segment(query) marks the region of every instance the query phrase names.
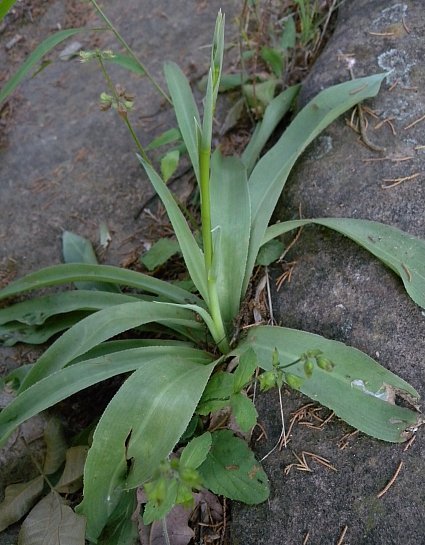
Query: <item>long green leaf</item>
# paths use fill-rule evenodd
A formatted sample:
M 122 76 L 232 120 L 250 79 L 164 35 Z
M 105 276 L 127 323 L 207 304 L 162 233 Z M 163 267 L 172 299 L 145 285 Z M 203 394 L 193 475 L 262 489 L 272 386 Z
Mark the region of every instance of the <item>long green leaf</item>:
M 150 477 L 160 461 L 167 457 L 186 428 L 215 364 L 203 365 L 204 361 L 198 362 L 176 357 L 164 359 L 160 366 L 146 361 L 138 369 L 124 384 L 107 407 L 96 429 L 85 467 L 84 485 L 84 499 L 76 510 L 87 517 L 87 537 L 93 540 L 97 538 L 120 498 L 123 489 L 138 487 Z
M 425 241 L 417 238 L 394 227 L 368 220 L 340 218 L 321 218 L 317 219 L 296 220 L 274 225 L 267 229 L 263 242 L 263 244 L 280 235 L 304 225 L 311 223 L 322 225 L 339 232 L 355 241 L 374 255 L 401 277 L 406 290 L 414 302 L 425 309 Z
M 207 363 L 211 362 L 211 357 L 206 353 L 199 350 L 178 345 L 172 346 L 141 347 L 122 351 L 80 362 L 60 370 L 41 380 L 24 390 L 5 408 L 0 412 L 0 444 L 3 444 L 12 431 L 23 422 L 35 415 L 74 394 L 90 386 L 117 375 L 133 371 L 146 361 L 151 362 L 157 370 L 161 368 L 162 363 L 168 361 L 173 362 L 177 359 Z
M 106 56 L 104 60 L 109 63 L 116 64 L 125 69 L 136 74 L 141 76 L 145 76 L 146 74 L 141 65 L 133 58 L 127 55 L 115 53 L 112 57 Z
M 175 63 L 169 62 L 164 65 L 164 71 L 169 91 L 172 98 L 173 105 L 179 128 L 193 166 L 196 177 L 199 183 L 199 169 L 198 144 L 196 126 L 200 126 L 200 119 L 199 112 L 188 81 L 186 77 L 179 67 Z
M 16 2 L 18 0 L 2 0 L 2 2 L 0 5 L 0 22 Z
M 81 28 L 77 28 L 73 29 L 68 29 L 57 32 L 42 42 L 29 56 L 14 75 L 9 79 L 0 91 L 0 103 L 4 101 L 22 81 L 28 73 L 42 58 L 42 57 L 56 46 L 68 38 L 83 31 L 87 31 L 89 29 Z M 4 9 L 8 10 L 8 6 L 12 5 L 11 0 L 6 0 L 6 6 L 2 4 L 0 7 L 0 20 L 5 13 Z
M 70 362 L 100 343 L 119 334 L 142 325 L 154 322 L 165 323 L 169 322 L 187 327 L 191 329 L 198 329 L 203 327 L 201 323 L 197 322 L 192 312 L 172 304 L 160 303 L 136 302 L 134 303 L 126 303 L 99 311 L 80 321 L 65 333 L 52 345 L 46 350 L 26 376 L 21 386 L 20 391 L 24 390 L 39 380 L 64 367 Z
M 17 321 L 31 326 L 43 324 L 49 318 L 56 315 L 80 310 L 87 311 L 96 311 L 114 305 L 129 302 L 140 302 L 139 298 L 134 296 L 115 293 L 92 291 L 79 290 L 53 294 L 22 302 L 6 308 L 0 309 L 0 325 L 5 324 L 8 322 Z
M 300 85 L 295 85 L 290 87 L 273 99 L 267 107 L 264 113 L 262 121 L 258 123 L 250 140 L 241 157 L 242 161 L 246 166 L 248 174 L 250 174 L 259 156 L 261 151 L 281 120 L 289 110 L 300 89 Z
M 208 294 L 206 282 L 206 275 L 203 254 L 192 234 L 185 218 L 175 201 L 174 197 L 160 177 L 149 163 L 147 163 L 138 155 L 139 160 L 146 172 L 155 190 L 158 194 L 166 209 L 170 220 L 173 226 L 177 238 L 188 270 L 191 278 L 197 288 L 205 301 L 208 301 Z
M 329 88 L 321 92 L 306 106 L 299 113 L 272 149 L 263 156 L 257 164 L 249 179 L 249 187 L 251 200 L 252 226 L 250 245 L 247 267 L 244 282 L 244 293 L 247 288 L 259 249 L 262 243 L 265 231 L 288 176 L 295 162 L 311 141 L 333 121 L 344 112 L 363 100 L 374 96 L 378 93 L 381 83 L 386 74 L 380 74 L 349 81 Z
M 213 266 L 221 314 L 227 330 L 229 331 L 235 318 L 238 314 L 242 295 L 242 286 L 248 253 L 251 220 L 250 215 L 250 204 L 246 172 L 245 168 L 241 161 L 235 157 L 222 157 L 218 150 L 213 155 L 211 167 L 211 208 L 212 230 L 215 237 Z
M 242 351 L 249 345 L 257 353 L 259 366 L 267 370 L 272 370 L 273 350 L 277 348 L 280 364 L 285 365 L 297 360 L 301 354 L 309 350 L 319 350 L 336 365 L 331 372 L 315 368 L 310 378 L 304 378 L 300 390 L 312 399 L 319 402 L 333 410 L 338 416 L 354 427 L 372 436 L 391 442 L 403 442 L 410 436 L 409 429 L 417 426 L 420 419 L 419 413 L 393 404 L 391 400 L 396 393 L 405 396 L 416 402 L 420 395 L 406 382 L 380 365 L 374 360 L 362 352 L 340 342 L 329 340 L 317 335 L 302 331 L 278 327 L 261 326 L 250 329 L 246 338 L 238 349 Z M 291 374 L 305 377 L 302 363 L 291 367 Z
M 111 283 L 131 287 L 154 294 L 162 296 L 167 300 L 178 303 L 190 303 L 205 306 L 199 298 L 187 291 L 174 285 L 138 272 L 111 266 L 103 265 L 73 264 L 64 264 L 45 268 L 30 274 L 10 284 L 0 291 L 0 300 L 12 296 L 18 295 L 28 291 L 66 283 L 95 280 L 96 282 Z

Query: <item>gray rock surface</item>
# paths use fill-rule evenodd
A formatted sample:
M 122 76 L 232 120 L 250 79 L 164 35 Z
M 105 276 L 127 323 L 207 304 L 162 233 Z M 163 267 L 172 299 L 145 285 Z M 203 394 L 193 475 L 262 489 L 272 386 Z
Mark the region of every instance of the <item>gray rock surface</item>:
M 372 219 L 393 225 L 420 237 L 425 238 L 425 199 L 424 182 L 425 160 L 425 120 L 406 128 L 425 114 L 425 26 L 422 1 L 391 2 L 379 0 L 358 0 L 341 4 L 335 32 L 307 78 L 300 100 L 302 105 L 323 88 L 348 79 L 346 57 L 355 59 L 353 70 L 357 77 L 393 68 L 377 98 L 365 105 L 377 114 L 376 120 L 369 114 L 368 138 L 375 144 L 386 148 L 385 152 L 376 152 L 363 145 L 346 123 L 349 114 L 336 122 L 307 150 L 290 177 L 275 219 L 296 219 L 300 203 L 304 217 L 335 216 Z M 270 502 L 254 508 L 235 505 L 232 510 L 232 545 L 291 544 L 325 545 L 340 543 L 347 545 L 409 545 L 425 543 L 425 514 L 424 505 L 425 443 L 422 430 L 418 431 L 415 442 L 405 451 L 405 445 L 391 445 L 363 436 L 351 437 L 346 448 L 341 449 L 341 438 L 350 431 L 346 425 L 333 419 L 321 430 L 295 424 L 287 449 L 274 451 L 264 462 L 272 487 Z M 411 383 L 420 393 L 424 392 L 425 312 L 410 301 L 397 277 L 367 253 L 348 240 L 328 230 L 311 227 L 304 230 L 299 241 L 285 258 L 287 262 L 296 262 L 291 281 L 274 294 L 274 317 L 283 325 L 321 334 L 359 348 Z M 280 435 L 280 411 L 277 395 L 261 395 L 257 406 L 268 438 L 256 444 L 260 459 L 271 450 Z M 332 471 L 305 454 L 312 472 L 302 472 L 293 467 L 286 475 L 283 470 L 304 451 L 324 456 L 338 471 Z M 283 402 L 286 426 L 291 418 L 290 413 L 310 401 L 301 395 L 285 392 Z M 394 474 L 401 461 L 403 466 L 394 484 L 381 499 L 376 497 Z M 420 175 L 388 189 L 383 188 L 393 180 L 416 174 Z M 282 272 L 278 266 L 273 272 L 275 278 Z M 395 130 L 395 136 L 388 121 L 378 125 L 388 118 Z M 338 541 L 346 526 L 345 538 Z

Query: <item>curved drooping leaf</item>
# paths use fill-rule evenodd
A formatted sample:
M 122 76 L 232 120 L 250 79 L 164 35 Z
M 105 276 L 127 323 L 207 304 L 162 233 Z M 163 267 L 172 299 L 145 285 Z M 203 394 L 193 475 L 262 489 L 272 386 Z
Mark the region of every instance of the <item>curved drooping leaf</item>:
M 78 512 L 87 517 L 87 534 L 89 539 L 96 539 L 119 500 L 122 490 L 139 486 L 150 477 L 160 461 L 167 457 L 185 430 L 190 420 L 215 364 L 205 365 L 205 359 L 198 361 L 175 357 L 164 359 L 159 366 L 148 361 L 141 364 L 136 372 L 131 375 L 111 401 L 100 420 L 93 438 L 93 444 L 89 452 L 85 468 L 83 501 L 78 507 Z
M 169 322 L 193 329 L 198 329 L 204 327 L 195 318 L 193 313 L 176 305 L 164 303 L 134 302 L 136 303 L 126 303 L 102 310 L 90 315 L 76 324 L 66 332 L 52 345 L 44 352 L 24 379 L 20 389 L 21 392 L 39 380 L 64 367 L 73 360 L 98 344 L 119 334 L 139 326 L 153 322 L 165 323 Z
M 207 354 L 199 350 L 178 346 L 158 346 L 131 349 L 106 355 L 101 357 L 81 362 L 57 371 L 23 390 L 11 403 L 0 412 L 0 445 L 4 443 L 12 431 L 23 422 L 35 415 L 74 394 L 90 386 L 117 375 L 133 371 L 146 361 L 160 369 L 164 361 L 173 361 L 178 358 L 204 363 L 210 363 L 211 357 Z
M 150 164 L 146 163 L 143 158 L 138 155 L 139 160 L 147 174 L 154 188 L 164 205 L 175 232 L 188 270 L 191 278 L 197 288 L 205 301 L 208 301 L 207 281 L 203 253 L 192 234 L 185 218 L 178 206 L 172 194 L 166 185 Z
M 168 301 L 179 303 L 191 303 L 204 306 L 203 302 L 197 297 L 189 292 L 172 284 L 135 271 L 107 265 L 92 265 L 80 264 L 63 264 L 45 268 L 12 282 L 0 291 L 0 300 L 34 290 L 56 285 L 82 281 L 92 281 L 122 285 L 138 289 L 153 294 L 162 296 Z
M 175 63 L 169 62 L 164 65 L 164 72 L 170 94 L 172 98 L 173 105 L 180 131 L 188 152 L 196 177 L 199 183 L 199 165 L 197 131 L 196 127 L 200 125 L 200 119 L 199 112 L 188 81 L 186 77 L 179 67 Z
M 267 477 L 253 453 L 242 439 L 238 438 L 229 430 L 222 430 L 212 433 L 212 447 L 205 461 L 198 469 L 207 488 L 216 494 L 223 495 L 228 498 L 250 504 L 257 504 L 266 500 L 269 494 L 269 490 Z
M 285 90 L 272 100 L 266 109 L 262 120 L 256 125 L 255 130 L 249 142 L 241 156 L 241 160 L 245 164 L 248 174 L 250 174 L 262 150 L 279 123 L 290 108 L 294 100 L 300 89 L 300 85 L 294 85 Z
M 211 217 L 212 231 L 215 236 L 213 270 L 221 314 L 227 330 L 230 331 L 233 322 L 239 311 L 242 294 L 242 286 L 248 253 L 251 220 L 250 215 L 250 204 L 247 181 L 246 171 L 241 161 L 234 157 L 222 157 L 218 150 L 212 156 L 211 169 Z
M 370 357 L 358 350 L 339 342 L 326 339 L 318 335 L 282 327 L 258 326 L 249 330 L 246 338 L 237 349 L 238 352 L 250 347 L 257 353 L 259 366 L 266 370 L 272 370 L 273 351 L 277 348 L 280 364 L 285 365 L 295 361 L 308 350 L 320 350 L 324 356 L 334 363 L 334 369 L 330 372 L 316 367 L 309 379 L 305 377 L 302 361 L 291 368 L 291 373 L 302 378 L 301 392 L 328 407 L 338 416 L 357 429 L 377 438 L 392 442 L 401 442 L 410 437 L 409 429 L 417 426 L 420 419 L 417 412 L 394 404 L 393 398 L 397 395 L 403 396 L 415 403 L 419 399 L 419 395 L 412 386 L 383 367 Z
M 264 243 L 289 231 L 310 223 L 322 225 L 341 233 L 350 238 L 369 251 L 400 276 L 407 292 L 415 303 L 425 309 L 425 241 L 417 238 L 394 227 L 369 220 L 341 218 L 320 218 L 318 219 L 295 220 L 273 225 L 267 229 L 263 242 Z
M 249 188 L 251 200 L 251 233 L 250 246 L 246 271 L 244 281 L 244 294 L 248 285 L 260 246 L 263 242 L 263 237 L 277 202 L 292 168 L 298 158 L 312 140 L 340 115 L 364 99 L 372 97 L 378 93 L 380 85 L 386 74 L 379 74 L 350 81 L 329 88 L 321 92 L 301 110 L 272 149 L 265 154 L 257 163 L 249 179 Z
M 21 526 L 19 537 L 18 545 L 85 545 L 85 523 L 84 518 L 78 515 L 67 505 L 60 495 L 53 491 L 40 501 L 32 510 Z
M 32 326 L 43 324 L 49 318 L 53 316 L 76 311 L 95 311 L 103 309 L 113 305 L 131 302 L 140 302 L 140 297 L 114 293 L 84 290 L 82 290 L 58 293 L 29 300 L 18 303 L 12 306 L 0 309 L 0 325 L 15 321 Z
M 28 482 L 10 485 L 6 487 L 4 499 L 0 504 L 0 532 L 12 524 L 20 520 L 31 508 L 37 499 L 42 493 L 44 485 L 44 479 L 42 475 Z
M 46 39 L 32 52 L 14 75 L 10 77 L 0 91 L 0 103 L 4 101 L 22 81 L 31 69 L 35 67 L 42 57 L 54 48 L 54 47 L 70 37 L 84 31 L 87 32 L 88 29 L 82 28 L 77 28 L 73 29 L 68 29 L 59 31 L 50 36 Z M 5 0 L 7 5 L 3 6 L 4 2 L 0 5 L 0 20 L 5 13 L 4 8 L 9 9 L 5 6 L 14 4 L 9 0 Z

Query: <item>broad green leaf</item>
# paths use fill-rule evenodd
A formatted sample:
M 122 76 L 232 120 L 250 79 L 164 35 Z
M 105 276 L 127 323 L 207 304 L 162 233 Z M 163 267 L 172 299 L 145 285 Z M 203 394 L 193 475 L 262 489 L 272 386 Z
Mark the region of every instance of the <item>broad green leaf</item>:
M 86 516 L 88 527 L 87 534 L 89 539 L 96 539 L 113 511 L 123 489 L 137 487 L 151 477 L 160 460 L 167 457 L 187 427 L 215 364 L 205 365 L 205 357 L 199 360 L 174 357 L 164 358 L 160 365 L 146 361 L 141 363 L 137 371 L 130 376 L 111 401 L 102 416 L 96 429 L 85 467 L 84 484 L 84 498 L 77 511 Z
M 180 153 L 179 149 L 172 149 L 165 154 L 161 159 L 160 163 L 160 167 L 163 180 L 166 182 L 170 179 L 175 172 L 178 166 L 180 158 Z
M 330 373 L 317 367 L 310 378 L 305 379 L 300 389 L 304 394 L 328 407 L 349 424 L 363 432 L 383 440 L 394 442 L 404 442 L 410 435 L 407 430 L 418 425 L 419 413 L 393 404 L 390 400 L 394 394 L 405 396 L 417 403 L 419 395 L 409 384 L 386 369 L 364 353 L 340 342 L 329 340 L 317 335 L 302 331 L 279 327 L 259 326 L 249 330 L 246 338 L 238 349 L 242 350 L 249 346 L 253 348 L 258 356 L 259 366 L 267 370 L 272 370 L 272 353 L 276 346 L 278 352 L 280 365 L 285 365 L 298 359 L 301 354 L 309 350 L 319 350 L 336 365 Z M 291 367 L 291 373 L 304 377 L 303 364 Z
M 284 246 L 282 242 L 274 239 L 269 241 L 261 247 L 258 253 L 256 263 L 258 265 L 267 266 L 279 259 L 279 257 L 283 254 Z
M 159 136 L 152 140 L 149 144 L 144 150 L 148 151 L 156 149 L 164 145 L 173 143 L 182 139 L 180 131 L 176 128 L 173 128 L 166 131 Z
M 233 374 L 234 378 L 234 382 L 233 389 L 234 393 L 238 393 L 251 381 L 256 369 L 258 366 L 258 362 L 256 353 L 252 349 L 248 349 L 247 351 L 242 354 L 239 359 L 239 362 Z
M 68 38 L 79 33 L 88 30 L 83 28 L 78 28 L 74 29 L 68 29 L 57 32 L 45 40 L 32 52 L 14 75 L 10 77 L 0 91 L 0 104 L 7 98 L 22 81 L 31 69 L 35 67 L 45 54 L 46 54 L 56 46 Z M 12 4 L 10 0 L 6 0 L 6 6 L 3 5 L 4 0 L 0 6 L 0 21 L 4 15 Z
M 85 545 L 85 523 L 84 518 L 74 513 L 73 511 L 56 492 L 51 492 L 36 505 L 22 524 L 18 540 L 18 545 Z
M 129 71 L 141 76 L 145 76 L 145 72 L 140 64 L 136 60 L 131 57 L 127 55 L 115 53 L 112 57 L 108 56 L 105 56 L 104 61 L 111 63 L 116 64 Z
M 232 412 L 235 418 L 236 422 L 242 431 L 246 433 L 252 430 L 255 425 L 257 421 L 258 414 L 254 405 L 252 401 L 245 395 L 241 393 L 237 393 L 232 395 L 231 400 L 231 404 Z
M 216 494 L 223 495 L 228 498 L 250 504 L 257 504 L 266 500 L 269 494 L 267 477 L 251 451 L 244 441 L 234 436 L 230 430 L 220 430 L 212 434 L 213 442 L 212 447 L 204 463 L 200 466 L 199 470 L 207 488 Z
M 180 251 L 180 245 L 176 240 L 168 238 L 161 238 L 153 244 L 151 248 L 140 258 L 140 260 L 150 272 L 154 270 L 165 263 L 174 255 Z
M 197 179 L 199 182 L 199 168 L 198 147 L 196 127 L 200 125 L 200 118 L 197 106 L 188 81 L 185 75 L 175 63 L 167 62 L 164 67 L 165 76 L 170 94 L 171 95 L 174 109 L 180 131 L 188 152 Z
M 6 407 L 0 413 L 0 445 L 4 444 L 6 439 L 15 428 L 31 417 L 78 392 L 97 383 L 120 374 L 127 373 L 135 370 L 147 360 L 160 368 L 164 361 L 174 361 L 176 358 L 199 362 L 206 364 L 212 360 L 208 354 L 199 350 L 177 346 L 158 346 L 156 347 L 144 347 L 118 352 L 81 362 L 56 372 L 24 390 Z
M 271 69 L 274 73 L 277 78 L 280 78 L 282 75 L 284 67 L 284 59 L 281 51 L 274 48 L 264 46 L 261 50 L 260 54 L 263 60 L 269 65 Z
M 251 234 L 249 254 L 244 283 L 244 294 L 249 283 L 259 248 L 262 244 L 265 231 L 288 176 L 295 162 L 311 141 L 340 115 L 364 99 L 372 97 L 378 93 L 380 85 L 386 74 L 379 74 L 364 78 L 349 81 L 329 88 L 319 93 L 295 118 L 275 145 L 258 162 L 249 179 L 249 188 L 251 200 Z
M 65 330 L 71 327 L 77 322 L 86 317 L 90 313 L 82 311 L 77 311 L 47 319 L 44 324 L 40 325 L 29 326 L 18 322 L 9 322 L 0 326 L 0 344 L 7 346 L 12 346 L 17 343 L 36 344 L 41 344 L 49 340 L 52 336 Z
M 281 37 L 280 42 L 280 46 L 283 50 L 290 49 L 294 48 L 296 43 L 296 28 L 293 16 L 289 16 L 285 22 L 283 31 Z
M 215 236 L 213 268 L 221 314 L 226 328 L 230 331 L 233 321 L 238 314 L 242 295 L 242 285 L 248 252 L 250 231 L 250 205 L 246 173 L 245 168 L 240 160 L 236 158 L 222 156 L 217 150 L 213 155 L 211 165 L 211 215 L 212 231 Z
M 6 308 L 0 309 L 0 325 L 16 321 L 32 326 L 41 325 L 49 318 L 56 315 L 77 311 L 94 311 L 103 309 L 116 304 L 121 304 L 127 302 L 140 302 L 139 298 L 134 296 L 114 293 L 82 290 L 52 294 L 34 299 L 21 302 Z
M 123 493 L 116 508 L 110 517 L 101 535 L 97 541 L 98 545 L 134 545 L 141 542 L 138 538 L 137 521 L 133 515 L 136 509 L 136 495 L 135 490 Z
M 92 245 L 90 241 L 87 239 L 69 231 L 64 231 L 62 237 L 62 249 L 64 261 L 66 263 L 82 263 L 95 265 L 98 264 L 97 258 Z M 92 282 L 76 282 L 75 285 L 78 289 L 87 290 L 92 290 L 118 292 L 120 291 L 118 287 L 112 284 L 108 284 Z
M 197 413 L 201 415 L 207 415 L 210 413 L 230 405 L 230 396 L 232 395 L 234 386 L 234 376 L 230 373 L 220 371 L 214 374 L 207 385 L 197 408 Z
M 197 297 L 185 290 L 171 284 L 138 272 L 111 266 L 103 265 L 70 264 L 47 267 L 11 283 L 0 291 L 0 300 L 32 290 L 73 282 L 95 280 L 102 283 L 124 285 L 154 294 L 160 295 L 170 301 L 178 303 L 193 303 L 203 306 L 203 302 Z
M 0 5 L 0 21 L 3 19 L 8 12 L 13 6 L 15 4 L 17 0 L 3 0 L 1 4 Z
M 425 309 L 425 241 L 417 238 L 394 227 L 368 220 L 340 218 L 319 218 L 321 219 L 296 220 L 274 225 L 267 229 L 263 242 L 265 243 L 275 237 L 301 226 L 313 223 L 325 226 L 339 232 L 355 241 L 374 255 L 401 277 L 406 290 L 414 302 Z
M 54 473 L 61 467 L 65 460 L 67 447 L 62 425 L 59 419 L 53 416 L 48 422 L 44 431 L 44 439 L 46 446 L 46 455 L 44 461 L 43 470 L 44 474 L 49 475 Z
M 211 447 L 212 441 L 211 432 L 205 432 L 200 436 L 196 437 L 189 442 L 185 447 L 182 452 L 180 458 L 180 463 L 181 465 L 189 468 L 196 469 L 203 463 Z
M 205 301 L 208 301 L 208 295 L 206 281 L 206 275 L 203 254 L 192 234 L 188 225 L 173 196 L 163 181 L 155 171 L 151 165 L 147 163 L 138 155 L 139 160 L 146 172 L 155 190 L 166 208 L 169 218 L 172 224 L 182 252 L 187 268 L 192 279 Z
M 0 504 L 0 532 L 12 524 L 20 520 L 31 508 L 37 499 L 42 493 L 44 485 L 44 478 L 40 476 L 28 482 L 7 486 L 5 490 L 5 496 L 3 500 Z
M 266 108 L 262 121 L 258 123 L 250 140 L 241 157 L 242 161 L 245 165 L 250 175 L 260 154 L 266 143 L 284 116 L 289 110 L 300 89 L 300 85 L 293 85 L 274 98 Z
M 66 450 L 66 459 L 64 469 L 60 478 L 54 487 L 56 491 L 60 493 L 71 494 L 76 492 L 82 487 L 83 479 L 84 466 L 88 451 L 88 446 L 79 445 L 70 448 Z
M 165 323 L 169 322 L 195 329 L 204 327 L 195 318 L 193 312 L 165 303 L 136 302 L 117 305 L 110 309 L 101 310 L 80 321 L 65 333 L 42 354 L 24 380 L 20 391 L 24 390 L 39 380 L 64 367 L 71 361 L 102 342 L 131 329 L 148 323 L 155 322 Z

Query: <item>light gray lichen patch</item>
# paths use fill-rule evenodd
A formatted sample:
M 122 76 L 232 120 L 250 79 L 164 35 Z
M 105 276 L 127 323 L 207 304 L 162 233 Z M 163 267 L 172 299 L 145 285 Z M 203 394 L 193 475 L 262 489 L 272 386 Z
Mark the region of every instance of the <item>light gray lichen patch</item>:
M 378 56 L 377 60 L 378 66 L 389 73 L 386 78 L 387 83 L 391 85 L 396 81 L 406 86 L 410 86 L 410 79 L 409 75 L 411 70 L 415 63 L 409 59 L 407 53 L 396 49 L 391 49 L 384 52 Z
M 397 3 L 381 11 L 381 13 L 378 17 L 373 20 L 371 26 L 373 30 L 382 29 L 383 26 L 387 26 L 393 24 L 402 22 L 402 20 L 406 18 L 408 8 L 407 4 L 401 3 Z
M 331 136 L 327 135 L 320 135 L 315 141 L 310 150 L 309 157 L 310 160 L 319 160 L 332 150 L 333 146 L 333 141 Z

